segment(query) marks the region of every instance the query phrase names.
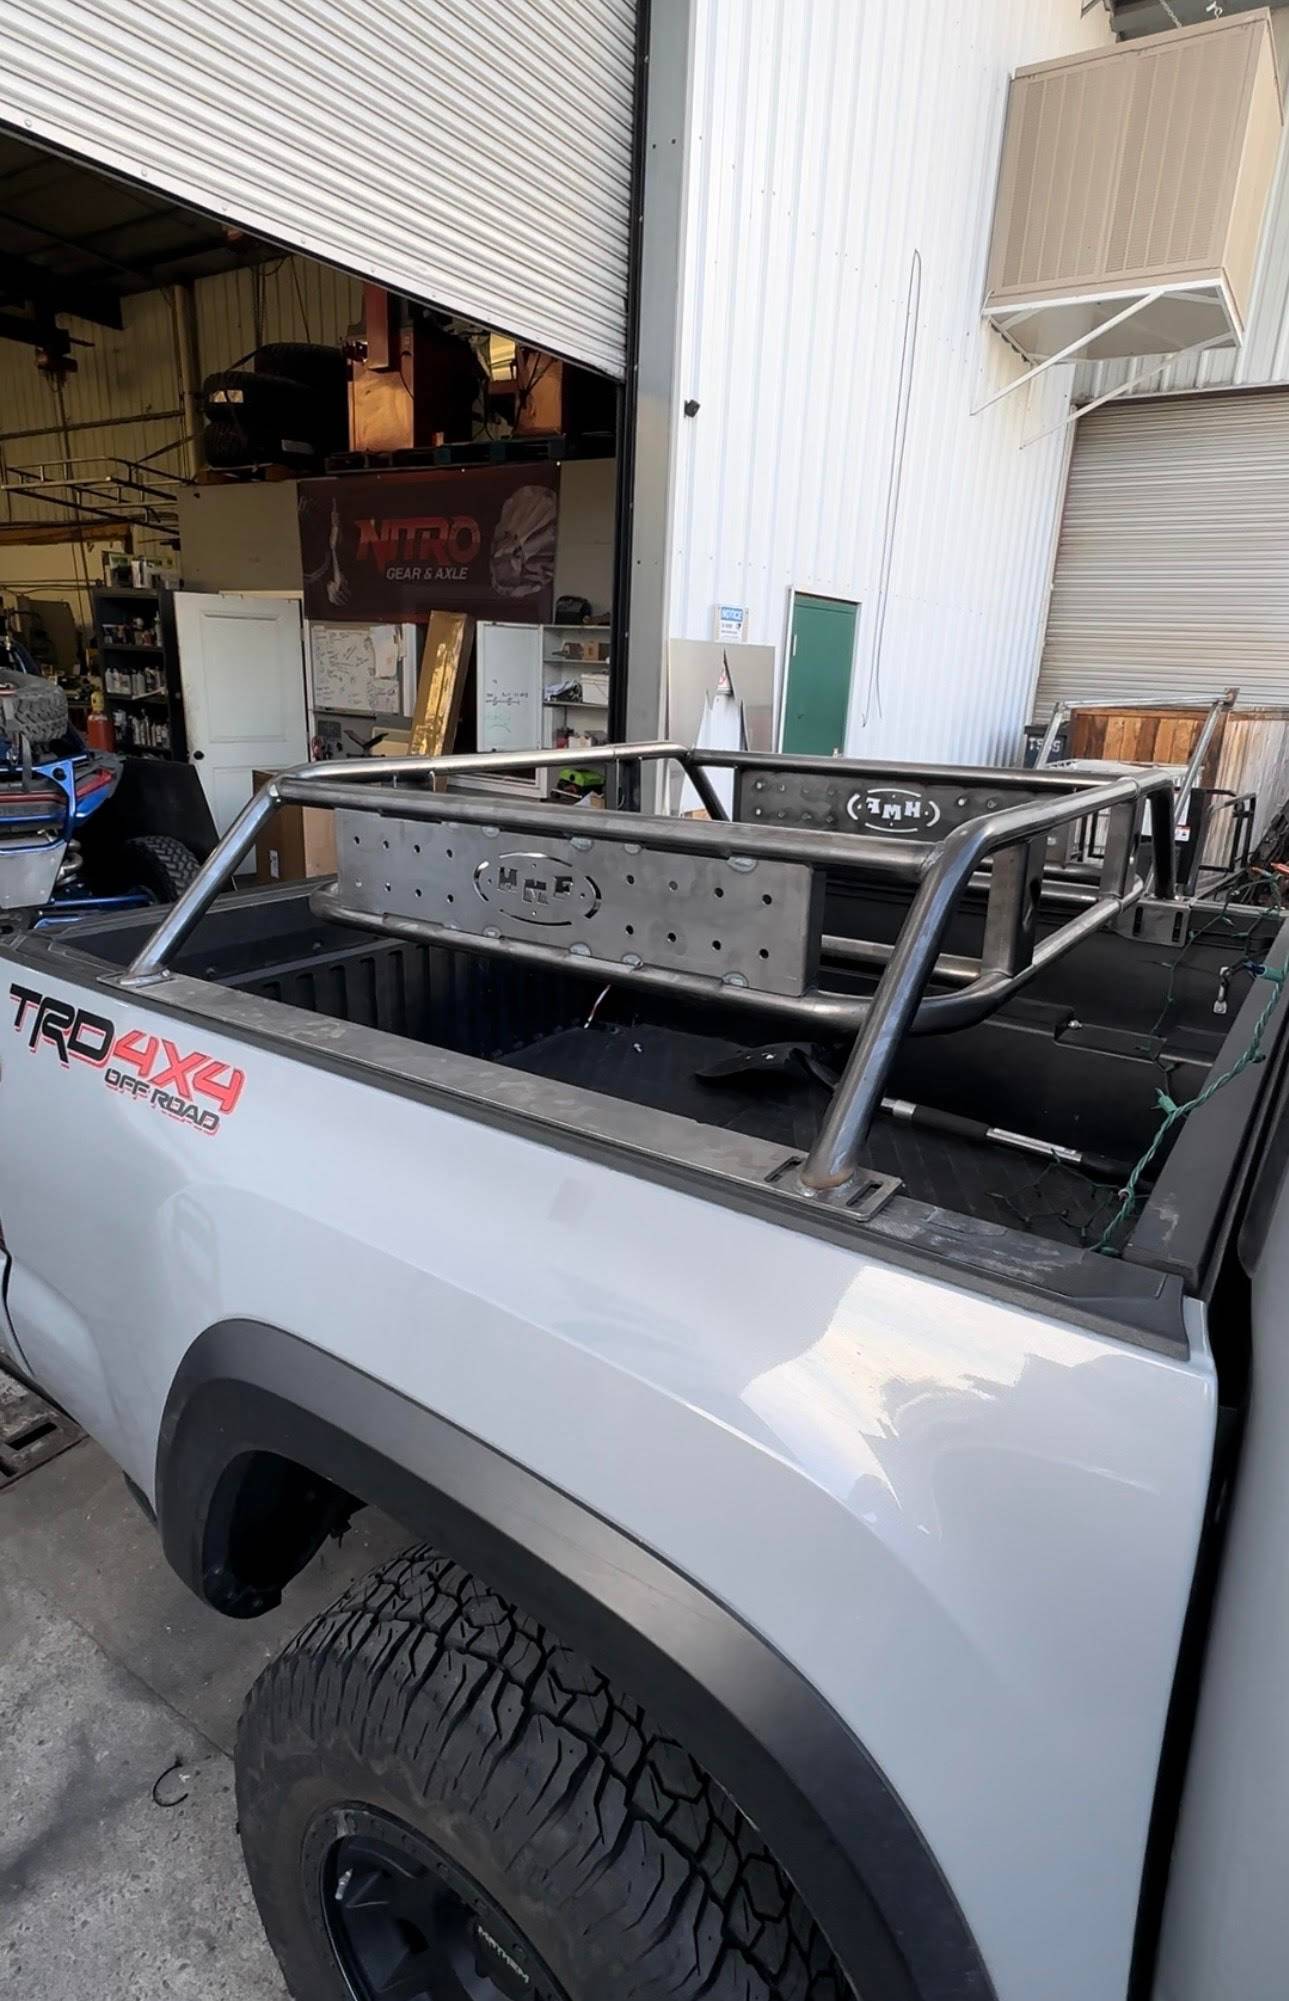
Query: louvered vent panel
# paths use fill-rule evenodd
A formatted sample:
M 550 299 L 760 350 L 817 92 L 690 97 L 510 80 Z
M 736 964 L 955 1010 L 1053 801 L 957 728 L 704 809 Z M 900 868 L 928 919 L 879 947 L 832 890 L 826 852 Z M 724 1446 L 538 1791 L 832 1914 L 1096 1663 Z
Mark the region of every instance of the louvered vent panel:
M 1255 247 L 1268 196 L 1280 132 L 1280 102 L 1268 13 L 1266 9 L 1020 71 L 1013 78 L 997 203 L 985 310 L 1023 351 L 1040 359 L 1086 331 L 1097 355 L 1171 352 L 1209 338 L 1240 339 Z M 1174 299 L 1155 302 L 1141 324 L 1125 321 L 1122 333 L 1096 331 L 1135 297 L 1161 289 Z

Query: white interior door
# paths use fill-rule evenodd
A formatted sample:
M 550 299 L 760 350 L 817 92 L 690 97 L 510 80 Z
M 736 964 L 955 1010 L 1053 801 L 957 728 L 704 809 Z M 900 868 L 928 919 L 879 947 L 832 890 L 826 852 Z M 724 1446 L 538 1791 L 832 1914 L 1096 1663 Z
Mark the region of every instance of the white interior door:
M 189 748 L 221 837 L 251 796 L 253 771 L 277 769 L 304 762 L 308 753 L 300 604 L 296 598 L 264 595 L 207 594 L 181 591 L 175 594 L 176 625 Z

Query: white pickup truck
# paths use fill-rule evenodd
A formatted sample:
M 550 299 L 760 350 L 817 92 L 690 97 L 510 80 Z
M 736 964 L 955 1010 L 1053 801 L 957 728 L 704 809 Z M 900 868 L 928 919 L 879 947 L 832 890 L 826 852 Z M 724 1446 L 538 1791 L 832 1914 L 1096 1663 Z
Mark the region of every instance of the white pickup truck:
M 0 1028 L 0 1357 L 83 1423 L 121 1464 L 191 1588 L 234 1618 L 262 1612 L 362 1504 L 386 1510 L 421 1541 L 304 1630 L 249 1693 L 238 1752 L 240 1826 L 255 1895 L 293 1996 L 331 2001 L 1280 2001 L 1289 1963 L 1289 1560 L 1285 942 L 1274 912 L 1176 899 L 1167 778 L 868 766 L 637 745 L 597 752 L 609 769 L 680 757 L 712 817 L 683 820 L 441 790 L 472 758 L 308 767 L 265 788 L 177 904 L 0 944 L 6 1017 Z M 216 895 L 282 801 L 337 813 L 336 881 Z

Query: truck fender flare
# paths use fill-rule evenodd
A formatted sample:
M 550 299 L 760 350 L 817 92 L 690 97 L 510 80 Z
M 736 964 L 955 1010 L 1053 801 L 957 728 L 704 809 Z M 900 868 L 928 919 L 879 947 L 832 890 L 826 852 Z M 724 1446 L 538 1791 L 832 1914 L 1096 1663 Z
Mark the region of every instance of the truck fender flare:
M 196 1338 L 177 1370 L 160 1428 L 155 1489 L 160 1532 L 169 1562 L 198 1595 L 219 1606 L 227 1556 L 228 1491 L 240 1467 L 286 1460 L 327 1492 L 372 1504 L 476 1573 L 607 1673 L 688 1749 L 754 1822 L 805 1900 L 859 1994 L 883 2001 L 993 2001 L 994 1989 L 963 1914 L 912 1816 L 854 1733 L 800 1671 L 710 1593 L 622 1530 L 481 1440 L 340 1359 L 277 1327 L 226 1319 Z M 253 1602 L 222 1603 L 243 1615 L 279 1602 L 272 1588 Z

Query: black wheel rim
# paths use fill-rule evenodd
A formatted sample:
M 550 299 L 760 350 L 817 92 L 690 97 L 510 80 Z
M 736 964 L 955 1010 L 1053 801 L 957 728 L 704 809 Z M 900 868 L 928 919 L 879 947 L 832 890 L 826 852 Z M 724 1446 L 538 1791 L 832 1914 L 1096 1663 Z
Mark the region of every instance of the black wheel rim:
M 315 1870 L 326 1936 L 355 2001 L 567 2001 L 532 1947 L 488 1894 L 424 1835 L 393 1818 L 364 1807 L 348 1806 L 330 1810 L 316 1821 L 306 1844 L 306 1869 Z

